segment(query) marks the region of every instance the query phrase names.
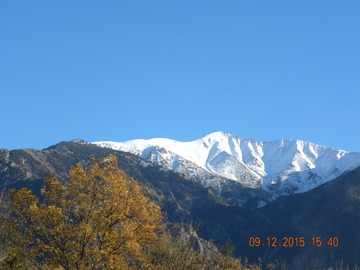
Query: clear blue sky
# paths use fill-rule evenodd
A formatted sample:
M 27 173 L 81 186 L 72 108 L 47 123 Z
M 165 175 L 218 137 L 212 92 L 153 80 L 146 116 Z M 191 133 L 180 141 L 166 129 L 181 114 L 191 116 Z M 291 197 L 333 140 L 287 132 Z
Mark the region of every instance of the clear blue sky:
M 173 1 L 166 0 L 120 1 L 14 1 L 0 1 L 0 101 L 1 107 L 0 148 L 14 149 L 27 147 L 41 149 L 62 141 L 81 138 L 87 141 L 109 140 L 120 141 L 142 138 L 165 137 L 183 141 L 194 140 L 216 130 L 265 141 L 283 138 L 304 140 L 351 151 L 360 151 L 360 1 L 309 1 L 234 1 L 189 0 Z

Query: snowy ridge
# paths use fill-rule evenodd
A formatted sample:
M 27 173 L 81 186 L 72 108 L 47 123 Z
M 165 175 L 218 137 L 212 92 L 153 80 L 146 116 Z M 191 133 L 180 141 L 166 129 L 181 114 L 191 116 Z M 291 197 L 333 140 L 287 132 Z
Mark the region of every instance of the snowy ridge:
M 167 139 L 134 140 L 125 142 L 94 142 L 96 145 L 122 151 L 129 152 L 183 174 L 200 179 L 205 186 L 215 186 L 219 183 L 219 179 L 226 179 L 238 182 L 244 187 L 255 188 L 259 187 L 271 193 L 273 198 L 283 195 L 304 192 L 316 187 L 360 165 L 360 153 L 352 153 L 298 140 L 282 140 L 267 142 L 256 141 L 251 139 L 244 139 L 237 135 L 233 135 L 220 132 L 215 132 L 195 141 L 183 142 Z

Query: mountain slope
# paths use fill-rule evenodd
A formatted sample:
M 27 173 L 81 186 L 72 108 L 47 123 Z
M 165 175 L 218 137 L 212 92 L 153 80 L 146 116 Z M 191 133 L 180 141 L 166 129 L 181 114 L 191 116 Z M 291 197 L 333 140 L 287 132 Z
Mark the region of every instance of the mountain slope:
M 209 190 L 205 188 L 198 183 L 183 178 L 178 174 L 129 153 L 103 148 L 82 141 L 63 142 L 42 150 L 27 149 L 13 150 L 0 149 L 0 192 L 4 188 L 8 189 L 26 187 L 31 188 L 35 193 L 39 195 L 42 184 L 42 179 L 51 173 L 56 173 L 60 181 L 67 181 L 67 174 L 70 168 L 78 162 L 88 162 L 93 157 L 103 157 L 109 154 L 117 155 L 119 168 L 125 171 L 129 177 L 132 177 L 138 181 L 146 193 L 153 199 L 161 203 L 163 210 L 171 221 L 180 221 L 189 219 L 189 214 L 188 209 L 196 198 L 204 203 L 203 204 L 210 205 L 220 202 L 220 198 Z
M 269 199 L 274 199 L 282 195 L 286 195 L 308 191 L 360 165 L 360 153 L 352 153 L 298 140 L 282 140 L 267 142 L 260 142 L 221 132 L 215 132 L 195 141 L 183 142 L 167 139 L 134 140 L 126 142 L 94 142 L 93 144 L 103 147 L 132 153 L 159 165 L 165 166 L 190 178 L 197 178 L 206 186 L 213 186 L 221 190 L 225 179 L 234 181 L 246 188 L 260 188 L 266 191 Z
M 312 268 L 319 269 L 333 265 L 343 259 L 347 263 L 360 265 L 359 250 L 360 235 L 358 229 L 360 225 L 360 167 L 310 191 L 277 199 L 260 208 L 254 209 L 242 208 L 228 204 L 209 189 L 205 188 L 199 183 L 185 179 L 180 175 L 132 154 L 101 147 L 83 142 L 63 142 L 43 150 L 26 149 L 9 151 L 0 149 L 0 191 L 2 186 L 13 187 L 20 187 L 27 186 L 39 193 L 41 185 L 41 178 L 51 172 L 57 173 L 63 181 L 66 181 L 66 171 L 77 162 L 86 162 L 93 156 L 102 157 L 111 153 L 118 157 L 120 168 L 126 171 L 128 175 L 138 180 L 143 190 L 155 200 L 159 201 L 168 221 L 188 223 L 194 225 L 199 236 L 207 240 L 212 239 L 218 246 L 222 246 L 229 241 L 234 244 L 236 255 L 247 256 L 251 261 L 255 261 L 259 256 L 263 259 L 264 263 L 276 259 L 286 259 L 289 265 L 300 260 L 304 263 L 315 259 L 325 267 Z M 281 239 L 285 236 L 296 237 L 305 237 L 307 246 L 290 248 L 280 247 L 249 247 L 249 237 L 260 237 L 267 243 L 266 238 L 275 236 Z M 311 242 L 311 237 L 319 237 L 326 238 L 335 235 L 339 240 L 338 248 L 328 247 L 312 247 Z M 288 269 L 306 269 L 303 267 L 291 267 Z M 240 189 L 240 198 L 244 190 Z
M 199 220 L 198 234 L 202 237 L 213 239 L 217 243 L 223 243 L 227 240 L 231 241 L 236 248 L 236 254 L 245 254 L 252 262 L 261 257 L 264 262 L 287 260 L 288 269 L 326 269 L 342 261 L 353 266 L 360 263 L 360 244 L 360 233 L 359 229 L 360 223 L 360 167 L 350 171 L 337 178 L 310 191 L 276 199 L 264 207 L 250 210 L 234 206 L 224 207 L 220 205 L 210 205 L 206 207 L 197 204 L 193 204 L 191 212 L 195 221 Z M 305 244 L 302 248 L 294 242 L 292 247 L 278 246 L 284 243 L 283 237 L 304 238 Z M 262 244 L 258 247 L 251 247 L 248 240 L 252 237 L 260 237 Z M 338 247 L 331 246 L 327 243 L 331 237 L 338 237 Z M 276 247 L 268 246 L 268 237 L 272 241 L 273 237 L 278 238 Z M 309 268 L 304 267 L 304 262 L 311 263 L 316 263 L 317 267 Z M 321 246 L 316 246 L 316 236 L 321 238 Z

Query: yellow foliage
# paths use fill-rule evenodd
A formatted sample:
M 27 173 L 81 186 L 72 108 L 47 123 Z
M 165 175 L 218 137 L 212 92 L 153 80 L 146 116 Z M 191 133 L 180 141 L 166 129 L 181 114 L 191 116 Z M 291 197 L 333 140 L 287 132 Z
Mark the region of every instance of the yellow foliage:
M 128 178 L 124 172 L 118 169 L 116 156 L 109 155 L 102 159 L 93 158 L 90 165 L 86 167 L 79 163 L 70 169 L 68 176 L 69 181 L 66 185 L 58 181 L 54 174 L 44 179 L 43 198 L 41 202 L 28 188 L 12 192 L 11 218 L 9 224 L 8 229 L 12 246 L 16 247 L 18 254 L 24 257 L 40 270 L 46 267 L 61 267 L 65 269 L 115 269 L 138 268 L 142 265 L 149 265 L 143 251 L 146 246 L 155 245 L 164 237 L 168 237 L 165 233 L 159 206 L 149 200 L 140 189 L 135 180 Z

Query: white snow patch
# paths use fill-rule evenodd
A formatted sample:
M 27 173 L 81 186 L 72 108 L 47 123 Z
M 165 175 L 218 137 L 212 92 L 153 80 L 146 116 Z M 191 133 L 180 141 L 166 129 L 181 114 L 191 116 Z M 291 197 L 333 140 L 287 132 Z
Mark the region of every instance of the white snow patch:
M 99 146 L 132 153 L 143 158 L 149 158 L 152 162 L 165 165 L 170 169 L 187 174 L 191 177 L 198 176 L 205 185 L 218 185 L 218 176 L 236 181 L 250 187 L 258 187 L 260 182 L 264 190 L 275 187 L 280 189 L 287 185 L 296 193 L 306 191 L 334 178 L 346 171 L 360 166 L 360 153 L 352 153 L 298 140 L 280 140 L 267 142 L 244 139 L 237 135 L 233 135 L 220 132 L 215 132 L 197 140 L 187 142 L 183 142 L 162 138 L 158 138 L 146 140 L 133 140 L 125 142 L 119 142 L 105 141 L 92 143 Z

